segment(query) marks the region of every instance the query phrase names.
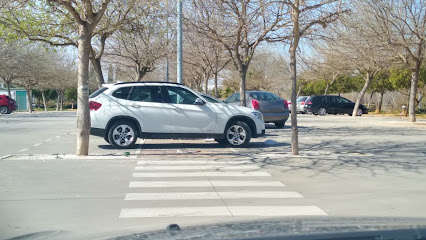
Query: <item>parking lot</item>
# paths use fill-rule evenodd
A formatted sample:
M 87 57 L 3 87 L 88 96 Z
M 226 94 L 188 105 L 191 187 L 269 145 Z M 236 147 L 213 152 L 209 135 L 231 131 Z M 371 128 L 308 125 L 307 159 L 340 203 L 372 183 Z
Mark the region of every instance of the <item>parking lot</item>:
M 110 147 L 101 137 L 90 137 L 90 157 L 80 158 L 73 156 L 75 148 L 75 112 L 70 112 L 56 113 L 37 113 L 32 115 L 21 113 L 0 116 L 1 133 L 0 144 L 0 220 L 2 224 L 0 231 L 5 238 L 38 231 L 51 230 L 61 230 L 91 232 L 153 230 L 171 223 L 178 223 L 183 226 L 274 217 L 316 216 L 421 217 L 426 216 L 426 191 L 422 183 L 426 181 L 426 124 L 420 120 L 418 124 L 407 124 L 405 119 L 366 116 L 360 117 L 298 115 L 300 156 L 291 156 L 291 132 L 287 122 L 285 129 L 277 129 L 272 125 L 267 125 L 266 136 L 252 140 L 247 148 L 226 148 L 207 139 L 191 140 L 172 139 L 164 140 L 140 140 L 136 148 L 129 150 L 117 150 Z M 187 201 L 195 193 L 199 193 L 197 200 Z M 254 197 L 260 190 L 264 197 Z M 232 198 L 228 196 L 230 192 L 236 194 Z M 212 196 L 206 194 L 212 192 L 218 195 Z M 189 209 L 196 212 L 183 212 Z M 253 211 L 260 215 L 253 216 Z

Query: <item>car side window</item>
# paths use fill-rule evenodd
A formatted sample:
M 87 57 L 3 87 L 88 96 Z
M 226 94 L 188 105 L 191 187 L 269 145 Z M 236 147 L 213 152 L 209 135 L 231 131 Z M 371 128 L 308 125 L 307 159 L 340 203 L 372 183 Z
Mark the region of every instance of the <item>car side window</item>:
M 338 102 L 341 103 L 349 103 L 350 101 L 342 97 L 338 97 Z
M 148 102 L 153 102 L 162 103 L 164 102 L 162 96 L 161 91 L 159 86 L 137 86 L 139 87 L 134 87 L 131 93 L 130 92 L 129 100 L 133 101 Z
M 120 88 L 113 93 L 112 96 L 118 98 L 123 99 L 127 99 L 132 88 L 133 87 L 123 87 L 121 88 Z
M 321 98 L 321 102 L 325 103 L 329 102 L 326 100 L 328 100 L 326 96 L 322 96 L 324 97 L 319 97 Z
M 196 99 L 198 98 L 197 96 L 188 90 L 183 88 L 177 87 L 166 87 L 167 92 L 169 96 L 170 103 L 175 104 L 194 104 Z

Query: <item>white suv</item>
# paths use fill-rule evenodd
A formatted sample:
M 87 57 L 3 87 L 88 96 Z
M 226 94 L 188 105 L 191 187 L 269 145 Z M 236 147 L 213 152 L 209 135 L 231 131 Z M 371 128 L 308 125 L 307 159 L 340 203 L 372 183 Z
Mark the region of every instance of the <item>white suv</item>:
M 141 82 L 139 83 L 122 83 L 106 86 L 93 93 L 90 97 L 91 123 L 91 134 L 103 137 L 109 143 L 117 148 L 133 148 L 138 137 L 143 139 L 198 138 L 214 138 L 217 142 L 234 147 L 245 146 L 253 138 L 265 134 L 265 127 L 262 114 L 258 111 L 244 107 L 228 105 L 214 99 L 198 93 L 180 84 L 159 82 Z

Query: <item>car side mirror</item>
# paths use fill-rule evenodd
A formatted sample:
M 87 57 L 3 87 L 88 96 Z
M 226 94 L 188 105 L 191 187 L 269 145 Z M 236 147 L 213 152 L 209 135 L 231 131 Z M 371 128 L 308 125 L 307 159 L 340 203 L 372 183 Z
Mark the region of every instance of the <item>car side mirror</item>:
M 205 103 L 201 98 L 197 98 L 194 103 L 196 105 L 204 105 Z

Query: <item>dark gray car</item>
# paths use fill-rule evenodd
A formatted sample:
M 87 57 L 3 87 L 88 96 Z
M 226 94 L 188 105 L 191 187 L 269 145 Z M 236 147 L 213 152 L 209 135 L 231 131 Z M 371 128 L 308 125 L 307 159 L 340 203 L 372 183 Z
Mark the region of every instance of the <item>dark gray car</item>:
M 263 115 L 265 123 L 274 123 L 277 128 L 283 128 L 289 116 L 289 112 L 288 105 L 287 101 L 274 94 L 270 92 L 262 91 L 246 91 L 246 106 L 253 109 L 260 111 Z M 226 99 L 225 103 L 237 105 L 241 104 L 240 103 L 240 93 L 237 92 L 233 94 Z

